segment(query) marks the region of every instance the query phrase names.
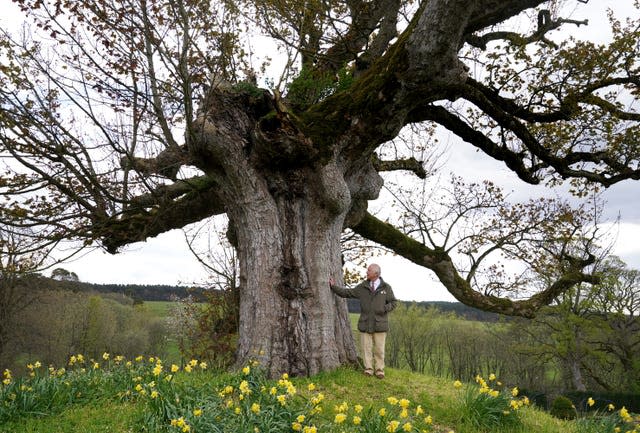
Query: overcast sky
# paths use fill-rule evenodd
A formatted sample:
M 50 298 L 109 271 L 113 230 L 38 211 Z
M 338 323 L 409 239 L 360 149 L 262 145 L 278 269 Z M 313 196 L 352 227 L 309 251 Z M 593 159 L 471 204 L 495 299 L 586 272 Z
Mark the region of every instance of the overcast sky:
M 128 246 L 119 254 L 115 256 L 96 250 L 61 266 L 78 274 L 81 281 L 97 283 L 146 284 L 180 284 L 189 285 L 205 281 L 208 275 L 187 249 L 182 231 L 172 231 L 146 241 Z M 640 269 L 640 183 L 628 181 L 610 188 L 605 193 L 608 217 L 613 218 L 620 213 L 622 222 L 619 227 L 619 234 L 614 253 L 620 256 L 631 267 Z M 538 187 L 524 185 L 514 174 L 499 163 L 479 152 L 475 152 L 471 146 L 452 137 L 443 137 L 449 148 L 443 171 L 449 170 L 458 171 L 463 166 L 466 179 L 476 181 L 490 179 L 517 195 L 535 194 Z M 455 300 L 447 291 L 434 281 L 431 272 L 397 257 L 376 259 L 381 264 L 383 276 L 393 287 L 397 297 L 404 300 Z M 573 1 L 567 2 L 571 9 L 575 6 L 574 19 L 589 19 L 591 25 L 569 30 L 581 37 L 606 39 L 606 8 L 611 7 L 617 10 L 620 17 L 636 13 L 631 0 L 616 0 L 602 1 L 592 0 L 586 5 Z M 0 0 L 5 13 L 0 18 L 0 24 L 5 28 L 16 23 L 15 15 L 6 12 L 16 8 L 10 0 Z

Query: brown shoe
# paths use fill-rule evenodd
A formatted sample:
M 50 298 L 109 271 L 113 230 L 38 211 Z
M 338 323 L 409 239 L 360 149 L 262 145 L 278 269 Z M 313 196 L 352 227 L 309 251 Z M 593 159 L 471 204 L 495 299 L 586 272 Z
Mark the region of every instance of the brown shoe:
M 384 379 L 385 375 L 383 370 L 378 369 L 377 371 L 376 369 L 375 376 L 379 379 Z
M 364 371 L 364 375 L 367 376 L 373 376 L 373 370 L 371 369 L 365 369 Z

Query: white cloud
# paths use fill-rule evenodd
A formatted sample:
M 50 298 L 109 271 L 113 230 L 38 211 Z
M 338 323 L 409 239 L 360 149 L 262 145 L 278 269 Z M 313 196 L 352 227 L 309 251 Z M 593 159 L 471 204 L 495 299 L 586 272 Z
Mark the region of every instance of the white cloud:
M 115 255 L 109 254 L 101 250 L 94 250 L 75 260 L 58 266 L 76 273 L 81 281 L 102 284 L 110 283 L 117 284 L 149 284 L 190 285 L 204 282 L 207 277 L 206 271 L 187 248 L 182 232 L 178 230 L 173 230 L 146 241 L 133 244 L 129 246 L 123 251 Z

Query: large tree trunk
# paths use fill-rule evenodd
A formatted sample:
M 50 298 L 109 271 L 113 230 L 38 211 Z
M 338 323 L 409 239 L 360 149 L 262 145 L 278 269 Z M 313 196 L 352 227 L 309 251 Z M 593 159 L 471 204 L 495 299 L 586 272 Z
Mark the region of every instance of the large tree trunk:
M 345 301 L 332 295 L 328 283 L 330 275 L 339 279 L 341 272 L 340 234 L 351 218 L 361 218 L 368 200 L 377 198 L 383 182 L 371 163 L 370 153 L 348 158 L 338 152 L 345 143 L 338 143 L 319 152 L 297 128 L 285 112 L 273 111 L 277 104 L 268 95 L 261 99 L 230 89 L 220 88 L 211 92 L 191 136 L 190 151 L 205 172 L 220 185 L 219 192 L 230 222 L 230 239 L 237 249 L 240 266 L 240 317 L 238 365 L 257 359 L 273 378 L 285 372 L 295 375 L 310 375 L 356 361 L 357 357 Z
M 356 355 L 346 303 L 333 295 L 328 286 L 328 277 L 341 269 L 339 246 L 343 220 L 332 216 L 315 201 L 306 197 L 272 197 L 264 195 L 264 199 L 241 205 L 230 212 L 236 237 L 240 266 L 240 319 L 238 361 L 241 366 L 254 358 L 274 377 L 286 372 L 295 375 L 309 375 L 355 361 Z

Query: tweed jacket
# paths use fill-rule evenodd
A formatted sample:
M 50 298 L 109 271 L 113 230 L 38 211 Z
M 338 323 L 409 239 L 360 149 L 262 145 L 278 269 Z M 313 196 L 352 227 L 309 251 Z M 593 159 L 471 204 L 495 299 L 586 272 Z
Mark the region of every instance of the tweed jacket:
M 334 285 L 330 286 L 332 291 L 339 296 L 345 298 L 352 298 L 359 299 L 361 308 L 361 312 L 358 324 L 358 330 L 365 333 L 386 332 L 389 330 L 388 317 L 388 313 L 394 309 L 397 305 L 397 301 L 390 285 L 380 278 L 380 283 L 375 292 L 371 291 L 368 280 L 363 281 L 351 289 L 341 287 Z

